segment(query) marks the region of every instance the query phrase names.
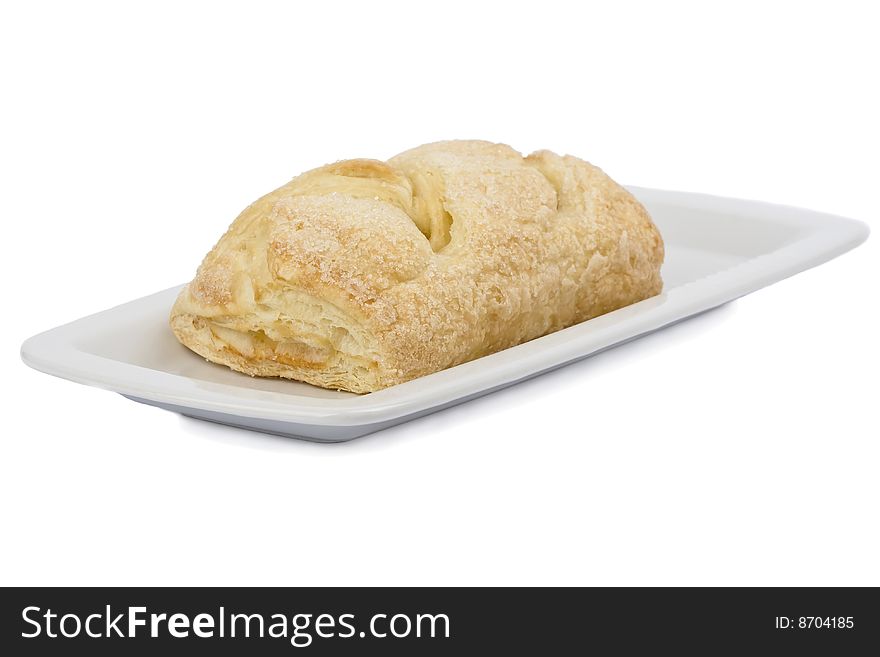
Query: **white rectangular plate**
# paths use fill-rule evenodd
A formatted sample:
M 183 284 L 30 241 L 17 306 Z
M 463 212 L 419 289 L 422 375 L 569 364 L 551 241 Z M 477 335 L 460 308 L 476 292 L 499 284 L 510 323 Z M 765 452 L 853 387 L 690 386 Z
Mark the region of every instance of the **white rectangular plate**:
M 666 262 L 663 268 L 664 292 L 659 296 L 501 352 L 374 393 L 362 395 L 326 390 L 298 382 L 252 378 L 206 361 L 179 344 L 168 327 L 168 314 L 179 288 L 170 289 L 76 321 L 30 338 L 22 347 L 22 359 L 33 368 L 66 379 L 115 391 L 134 400 L 199 418 L 250 429 L 321 441 L 340 441 L 357 437 L 478 397 L 564 365 L 717 306 L 826 261 L 862 243 L 868 236 L 868 227 L 858 221 L 795 208 L 688 193 L 634 188 L 630 190 L 645 204 L 660 229 L 666 245 Z

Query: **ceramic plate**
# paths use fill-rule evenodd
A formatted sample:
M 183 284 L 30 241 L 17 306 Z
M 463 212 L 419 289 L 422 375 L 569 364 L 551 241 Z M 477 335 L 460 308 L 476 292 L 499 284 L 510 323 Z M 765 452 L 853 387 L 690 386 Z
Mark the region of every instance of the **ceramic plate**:
M 22 359 L 31 367 L 59 377 L 117 392 L 134 400 L 198 418 L 256 430 L 321 441 L 341 441 L 367 434 L 486 394 L 562 366 L 712 308 L 836 257 L 867 239 L 868 227 L 858 221 L 796 208 L 688 193 L 632 188 L 632 192 L 646 205 L 664 237 L 667 258 L 662 270 L 666 288 L 661 295 L 524 344 L 412 381 L 367 395 L 331 391 L 292 381 L 252 378 L 208 362 L 179 344 L 168 328 L 167 317 L 179 288 L 169 289 L 87 317 L 30 338 L 22 347 Z

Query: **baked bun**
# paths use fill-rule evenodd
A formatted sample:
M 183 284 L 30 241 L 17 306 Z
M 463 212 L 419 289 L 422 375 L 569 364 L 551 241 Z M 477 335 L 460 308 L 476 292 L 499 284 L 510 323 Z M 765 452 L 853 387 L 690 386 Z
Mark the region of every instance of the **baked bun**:
M 479 141 L 453 141 L 424 145 L 384 161 L 361 159 L 342 161 L 309 171 L 247 207 L 202 262 L 194 280 L 182 290 L 171 312 L 171 328 L 184 345 L 207 359 L 253 376 L 285 377 L 323 387 L 362 393 L 375 391 L 510 347 L 656 295 L 662 287 L 663 240 L 642 204 L 598 168 L 576 158 L 541 150 L 525 158 L 508 146 Z

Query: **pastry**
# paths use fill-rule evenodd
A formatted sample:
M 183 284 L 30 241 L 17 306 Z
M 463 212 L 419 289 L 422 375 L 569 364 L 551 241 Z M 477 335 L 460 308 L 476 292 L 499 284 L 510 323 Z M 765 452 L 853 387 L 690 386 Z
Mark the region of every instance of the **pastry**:
M 304 173 L 246 208 L 205 258 L 194 279 L 181 292 L 171 311 L 171 328 L 181 343 L 207 359 L 252 376 L 282 377 L 334 389 L 366 393 L 411 380 L 539 337 L 660 293 L 664 242 L 646 210 L 632 195 L 595 166 L 574 157 L 540 151 L 526 157 L 506 145 L 477 141 L 452 141 L 424 145 L 383 161 L 365 159 L 345 160 Z

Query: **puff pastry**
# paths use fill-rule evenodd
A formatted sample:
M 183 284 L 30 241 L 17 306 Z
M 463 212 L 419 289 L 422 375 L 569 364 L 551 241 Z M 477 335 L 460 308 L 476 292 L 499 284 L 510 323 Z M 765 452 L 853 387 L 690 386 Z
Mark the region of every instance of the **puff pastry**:
M 329 388 L 366 394 L 522 343 L 658 294 L 662 287 L 660 269 L 664 254 L 662 238 L 642 204 L 598 168 L 575 157 L 540 151 L 525 158 L 509 146 L 479 141 L 453 141 L 425 145 L 393 157 L 387 162 L 366 159 L 344 160 L 305 173 L 246 207 L 203 261 L 193 281 L 182 290 L 171 312 L 171 328 L 181 343 L 207 359 L 253 376 L 283 377 Z

